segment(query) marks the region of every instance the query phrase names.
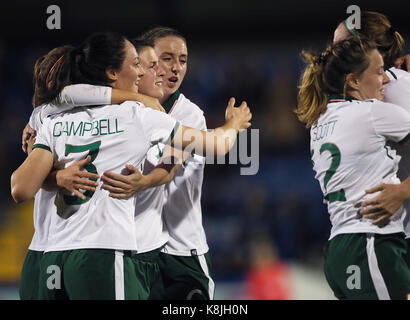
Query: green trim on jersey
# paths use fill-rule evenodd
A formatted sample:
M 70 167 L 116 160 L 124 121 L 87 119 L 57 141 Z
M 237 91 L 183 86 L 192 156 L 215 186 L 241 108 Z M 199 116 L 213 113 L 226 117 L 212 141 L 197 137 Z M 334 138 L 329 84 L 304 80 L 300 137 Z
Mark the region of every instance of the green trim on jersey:
M 399 144 L 401 144 L 401 145 L 407 142 L 410 138 L 410 133 L 408 134 L 400 141 L 399 140 Z
M 37 149 L 35 148 L 40 148 L 51 152 L 50 146 L 49 148 L 47 145 L 39 144 L 34 144 L 32 150 Z
M 396 77 L 395 73 L 394 73 L 389 69 L 384 70 L 387 71 L 393 76 L 396 81 L 397 79 L 397 75 Z
M 164 144 L 168 144 L 169 145 L 172 141 L 175 135 L 179 128 L 180 124 L 178 121 L 177 121 L 169 137 L 164 143 Z
M 355 98 L 354 97 L 342 94 L 330 94 L 328 97 L 329 101 L 332 100 L 344 100 L 348 101 L 359 100 Z
M 166 102 L 164 102 L 163 107 L 165 109 L 166 113 L 169 113 L 175 102 L 179 97 L 181 93 L 178 89 L 175 93 L 170 96 Z
M 346 198 L 344 189 L 341 189 L 341 190 L 333 192 L 328 194 L 324 197 L 329 203 L 339 201 L 344 201 L 348 200 Z

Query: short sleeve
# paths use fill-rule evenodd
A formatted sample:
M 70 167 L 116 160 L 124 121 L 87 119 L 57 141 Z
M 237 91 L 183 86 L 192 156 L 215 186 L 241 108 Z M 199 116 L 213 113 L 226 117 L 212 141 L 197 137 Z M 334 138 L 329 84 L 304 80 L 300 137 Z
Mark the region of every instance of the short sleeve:
M 385 137 L 389 140 L 391 140 L 395 142 L 404 143 L 410 138 L 410 113 L 400 106 L 389 103 L 384 103 L 376 100 L 372 104 L 370 109 L 374 127 L 376 133 Z
M 41 119 L 41 111 L 43 106 L 39 106 L 35 108 L 34 108 L 29 120 L 29 126 L 33 129 L 37 131 L 39 131 L 40 128 L 42 124 Z
M 85 106 L 100 105 L 104 105 L 111 104 L 112 88 L 110 87 L 89 85 L 87 84 L 77 84 L 75 85 L 66 86 L 62 91 L 57 99 L 52 103 L 44 105 L 41 114 L 41 118 L 42 120 L 49 115 L 67 111 L 72 109 L 76 107 Z
M 173 138 L 179 127 L 179 122 L 178 122 L 170 116 L 162 112 L 158 111 L 145 107 L 141 106 L 138 113 L 142 126 L 144 132 L 151 144 L 161 143 L 168 144 Z
M 33 146 L 33 150 L 36 148 L 41 148 L 49 151 L 52 152 L 52 139 L 51 134 L 52 136 L 52 130 L 49 128 L 50 124 L 50 120 L 46 118 L 44 123 L 40 128 L 37 133 L 35 144 Z
M 410 75 L 407 71 L 399 70 L 393 68 L 393 70 L 387 70 L 386 75 L 387 73 L 391 81 L 385 85 L 385 97 L 384 101 L 390 103 L 398 105 L 410 112 Z

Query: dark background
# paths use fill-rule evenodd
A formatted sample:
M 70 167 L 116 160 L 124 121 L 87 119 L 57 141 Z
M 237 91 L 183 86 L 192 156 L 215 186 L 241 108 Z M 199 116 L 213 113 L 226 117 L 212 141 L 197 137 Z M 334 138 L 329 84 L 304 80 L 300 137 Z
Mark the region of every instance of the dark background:
M 54 47 L 69 43 L 76 45 L 93 32 L 111 30 L 133 37 L 152 27 L 159 25 L 175 27 L 187 38 L 189 51 L 188 70 L 181 91 L 204 110 L 209 128 L 220 125 L 223 118 L 225 106 L 230 96 L 247 101 L 254 115 L 253 128 L 260 130 L 259 174 L 252 176 L 239 176 L 239 165 L 211 166 L 206 167 L 203 189 L 203 217 L 211 252 L 215 281 L 242 281 L 251 267 L 259 243 L 268 243 L 273 256 L 287 264 L 296 263 L 321 268 L 324 247 L 330 230 L 327 212 L 310 163 L 308 131 L 299 123 L 292 111 L 296 105 L 297 85 L 303 66 L 299 53 L 303 48 L 323 49 L 331 39 L 338 23 L 349 16 L 345 11 L 352 3 L 364 10 L 378 11 L 387 15 L 396 29 L 408 40 L 408 14 L 403 1 L 361 1 L 357 2 L 345 1 L 233 1 L 158 1 L 18 1 L 1 1 L 0 8 L 0 209 L 0 283 L 18 284 L 20 268 L 32 235 L 31 207 L 15 206 L 10 195 L 10 175 L 26 157 L 21 150 L 21 133 L 31 113 L 32 71 L 35 60 Z M 47 30 L 47 7 L 54 4 L 61 8 L 61 30 Z

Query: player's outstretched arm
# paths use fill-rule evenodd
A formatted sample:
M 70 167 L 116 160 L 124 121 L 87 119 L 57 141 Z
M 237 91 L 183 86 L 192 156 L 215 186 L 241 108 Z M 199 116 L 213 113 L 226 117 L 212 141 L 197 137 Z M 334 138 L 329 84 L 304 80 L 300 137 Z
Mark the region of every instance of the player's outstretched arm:
M 63 89 L 58 98 L 51 104 L 47 104 L 42 107 L 41 115 L 41 119 L 44 119 L 48 115 L 70 110 L 76 107 L 87 106 L 93 106 L 109 104 L 119 104 L 126 101 L 137 101 L 142 103 L 146 106 L 159 111 L 165 112 L 165 111 L 157 99 L 138 93 L 130 91 L 111 88 L 112 87 L 90 85 L 88 84 L 76 84 L 67 86 Z
M 125 90 L 117 89 L 112 89 L 112 93 L 111 102 L 113 104 L 119 104 L 125 101 L 135 101 L 143 103 L 146 107 L 163 112 L 165 112 L 165 111 L 161 104 L 160 104 L 158 99 L 139 93 L 137 93 Z
M 23 202 L 29 200 L 34 197 L 34 196 L 40 188 L 45 179 L 51 170 L 53 165 L 53 157 L 51 151 L 38 148 L 32 151 L 20 167 L 14 171 L 11 177 L 11 193 L 14 200 L 17 203 Z
M 181 125 L 176 132 L 171 142 L 172 146 L 190 153 L 192 152 L 201 156 L 225 156 L 233 146 L 236 140 L 238 132 L 249 128 L 251 125 L 250 121 L 252 117 L 250 110 L 246 102 L 242 102 L 239 107 L 234 107 L 235 103 L 235 99 L 230 97 L 225 115 L 226 121 L 224 125 L 215 129 L 210 132 L 199 130 Z

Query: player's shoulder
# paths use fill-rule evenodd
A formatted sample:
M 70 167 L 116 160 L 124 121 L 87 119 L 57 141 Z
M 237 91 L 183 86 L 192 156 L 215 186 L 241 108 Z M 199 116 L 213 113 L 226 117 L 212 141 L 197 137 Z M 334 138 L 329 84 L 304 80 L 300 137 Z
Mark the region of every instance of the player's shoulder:
M 132 108 L 137 109 L 146 108 L 146 106 L 140 102 L 136 101 L 125 101 L 118 105 L 122 108 Z
M 362 109 L 367 110 L 365 111 L 370 111 L 375 109 L 384 108 L 394 105 L 391 103 L 385 102 L 377 99 L 375 98 L 370 98 L 372 99 L 368 99 L 360 101 L 359 100 Z
M 387 75 L 391 81 L 403 79 L 410 79 L 410 73 L 404 70 L 395 68 L 396 67 L 393 67 L 388 69 L 387 68 L 386 73 Z
M 193 102 L 189 99 L 182 93 L 180 93 L 180 95 L 178 99 L 178 103 L 183 110 L 187 110 L 191 113 L 196 113 L 203 116 L 204 112 L 203 111 L 197 104 Z
M 128 116 L 126 115 L 133 117 L 139 114 L 145 110 L 148 109 L 145 105 L 140 102 L 134 101 L 126 101 L 118 105 L 119 108 L 121 108 L 121 112 L 124 116 Z
M 377 99 L 368 99 L 363 101 L 363 106 L 365 106 L 368 108 L 362 108 L 374 115 L 378 115 L 382 117 L 389 116 L 395 116 L 400 117 L 406 115 L 406 117 L 408 113 L 402 106 L 389 102 L 381 101 Z

